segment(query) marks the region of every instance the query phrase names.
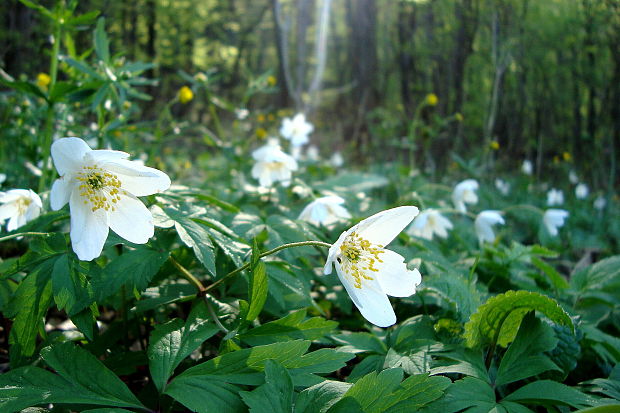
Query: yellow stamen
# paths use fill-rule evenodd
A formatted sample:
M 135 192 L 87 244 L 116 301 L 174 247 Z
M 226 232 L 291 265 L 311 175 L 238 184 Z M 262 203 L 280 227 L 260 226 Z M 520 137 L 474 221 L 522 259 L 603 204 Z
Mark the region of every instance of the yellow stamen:
M 345 274 L 353 278 L 353 284 L 355 288 L 362 288 L 362 280 L 374 280 L 368 275 L 368 271 L 373 272 L 379 272 L 375 265 L 384 261 L 380 259 L 379 255 L 385 252 L 382 245 L 373 245 L 354 231 L 345 238 L 340 247 L 341 254 L 338 257 L 338 261 L 341 265 L 341 267 Z
M 84 204 L 92 204 L 91 211 L 94 212 L 99 209 L 115 211 L 116 209 L 114 205 L 120 200 L 120 195 L 122 190 L 120 181 L 116 175 L 100 168 L 96 165 L 83 167 L 83 171 L 78 173 L 77 180 L 82 183 L 78 187 L 80 194 L 84 199 Z

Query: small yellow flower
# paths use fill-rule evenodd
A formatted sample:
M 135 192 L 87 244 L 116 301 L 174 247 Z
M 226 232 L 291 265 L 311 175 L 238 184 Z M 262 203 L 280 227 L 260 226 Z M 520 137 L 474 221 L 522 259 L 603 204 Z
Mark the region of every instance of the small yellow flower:
M 500 146 L 499 142 L 498 142 L 495 140 L 494 140 L 490 142 L 490 148 L 497 151 L 498 149 L 499 151 Z
M 261 114 L 257 115 L 257 121 L 258 123 L 262 123 L 265 122 L 266 119 L 264 114 Z
M 192 163 L 188 160 L 186 160 L 183 165 L 184 169 L 190 169 L 192 167 Z
M 113 133 L 114 136 L 116 137 L 120 137 L 122 136 L 122 132 L 118 130 L 115 130 Z
M 193 98 L 194 96 L 192 91 L 189 87 L 185 86 L 184 86 L 179 89 L 178 96 L 179 101 L 184 104 L 190 102 Z
M 572 160 L 572 156 L 569 152 L 565 151 L 564 153 L 563 151 L 562 157 L 564 161 L 569 162 Z
M 267 77 L 267 84 L 270 86 L 275 86 L 277 82 L 277 81 L 276 77 L 271 75 Z
M 464 119 L 463 115 L 461 113 L 457 113 L 453 116 L 455 116 L 455 118 L 458 122 L 462 122 Z
M 51 82 L 51 78 L 48 74 L 44 73 L 39 73 L 37 76 L 36 84 L 42 89 L 46 89 L 47 87 Z
M 433 93 L 429 93 L 431 94 L 427 94 L 425 98 L 425 101 L 428 105 L 433 106 L 437 105 L 438 101 L 438 96 Z
M 262 140 L 263 139 L 265 139 L 267 135 L 267 131 L 263 128 L 258 128 L 255 133 L 258 138 Z
M 553 158 L 553 162 L 554 164 L 558 164 L 560 161 L 560 160 L 559 156 L 555 155 Z
M 268 114 L 267 116 L 267 120 L 271 122 L 273 122 L 275 120 L 275 116 L 272 114 Z

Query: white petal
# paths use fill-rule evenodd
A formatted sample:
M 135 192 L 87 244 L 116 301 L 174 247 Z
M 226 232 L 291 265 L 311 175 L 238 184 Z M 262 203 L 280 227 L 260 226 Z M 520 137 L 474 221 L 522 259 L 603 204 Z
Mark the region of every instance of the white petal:
M 18 214 L 14 214 L 16 215 L 11 216 L 8 222 L 7 226 L 7 230 L 10 232 L 15 230 L 22 226 L 26 223 L 24 215 Z
M 26 211 L 25 216 L 26 221 L 30 221 L 36 218 L 40 215 L 41 208 L 34 200 L 28 207 Z
M 104 168 L 117 175 L 121 183 L 122 188 L 136 196 L 144 196 L 149 195 L 167 190 L 170 186 L 171 182 L 167 174 L 159 170 L 141 165 L 136 162 L 125 160 L 116 160 L 105 164 Z
M 378 256 L 384 262 L 378 262 L 374 264 L 378 271 L 374 275 L 385 294 L 396 297 L 408 297 L 416 292 L 416 286 L 421 283 L 421 275 L 417 269 L 408 271 L 403 257 L 397 253 L 389 250 L 384 250 L 384 252 Z
M 85 154 L 92 151 L 90 147 L 82 139 L 74 137 L 69 137 L 67 138 L 62 138 L 54 142 L 51 147 L 51 153 L 54 164 L 58 172 L 61 176 L 69 172 L 79 170 L 83 164 L 83 159 Z
M 129 158 L 130 154 L 122 151 L 110 150 L 94 150 L 90 152 L 89 151 L 87 159 L 91 160 L 96 163 L 105 163 L 111 161 L 121 160 Z
M 325 264 L 324 269 L 324 274 L 327 275 L 331 274 L 332 268 L 332 263 L 335 263 L 337 255 L 340 253 L 340 247 L 344 241 L 350 230 L 344 232 L 340 235 L 338 239 L 330 248 L 328 252 L 328 257 Z
M 70 199 L 71 221 L 71 226 L 70 235 L 73 249 L 80 260 L 89 261 L 95 259 L 100 255 L 108 235 L 108 217 L 106 211 L 101 208 L 93 212 L 89 203 L 84 205 L 83 200 L 80 196 L 78 191 L 73 191 Z
M 140 200 L 130 195 L 121 195 L 121 199 L 116 205 L 115 211 L 109 211 L 109 225 L 112 230 L 121 237 L 133 243 L 140 244 L 146 243 L 154 234 L 154 227 L 152 214 Z
M 361 288 L 355 288 L 341 271 L 341 267 L 339 263 L 335 263 L 338 276 L 343 285 L 354 303 L 364 318 L 373 324 L 382 327 L 387 327 L 393 325 L 396 321 L 395 313 L 387 296 L 381 289 L 376 282 L 365 282 Z
M 16 215 L 18 215 L 19 211 L 16 204 L 14 203 L 6 203 L 2 205 L 0 205 L 0 221 L 4 221 Z
M 68 175 L 64 175 L 54 181 L 50 194 L 50 205 L 53 210 L 58 210 L 68 203 L 69 201 L 73 187 L 72 183 L 72 179 L 69 174 Z
M 380 245 L 384 247 L 390 242 L 415 218 L 418 213 L 418 208 L 414 206 L 402 206 L 380 212 L 362 221 L 347 232 L 355 231 L 363 238 L 376 245 Z

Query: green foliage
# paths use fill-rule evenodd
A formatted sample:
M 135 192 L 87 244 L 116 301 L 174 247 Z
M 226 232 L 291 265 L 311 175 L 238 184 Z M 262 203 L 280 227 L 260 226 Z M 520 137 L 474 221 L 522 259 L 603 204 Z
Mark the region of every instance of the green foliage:
M 555 300 L 537 293 L 524 291 L 509 291 L 489 299 L 486 303 L 479 307 L 477 311 L 465 325 L 465 336 L 468 346 L 473 347 L 488 344 L 505 346 L 513 341 L 523 317 L 530 311 L 534 310 L 542 313 L 551 320 L 556 323 L 567 326 L 573 330 L 573 323 L 569 316 Z

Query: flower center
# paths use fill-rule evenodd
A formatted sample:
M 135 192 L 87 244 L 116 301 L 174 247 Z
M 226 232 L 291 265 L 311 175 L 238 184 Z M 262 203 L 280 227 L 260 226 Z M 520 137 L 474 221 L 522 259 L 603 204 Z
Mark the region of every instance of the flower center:
M 91 204 L 91 210 L 94 212 L 99 209 L 103 208 L 107 211 L 110 210 L 115 211 L 115 205 L 120 199 L 121 183 L 117 176 L 95 165 L 93 166 L 87 166 L 83 167 L 83 171 L 78 173 L 77 180 L 82 183 L 79 186 L 80 194 L 84 199 L 84 204 Z
M 18 214 L 23 216 L 26 212 L 28 207 L 32 202 L 33 201 L 29 198 L 25 197 L 21 197 L 16 201 L 16 205 L 18 210 Z
M 340 246 L 341 254 L 337 259 L 340 264 L 345 274 L 353 278 L 355 288 L 362 288 L 362 280 L 374 280 L 369 276 L 369 272 L 378 272 L 375 263 L 384 261 L 379 258 L 379 254 L 384 253 L 383 247 L 379 245 L 374 245 L 354 232 L 348 235 Z

